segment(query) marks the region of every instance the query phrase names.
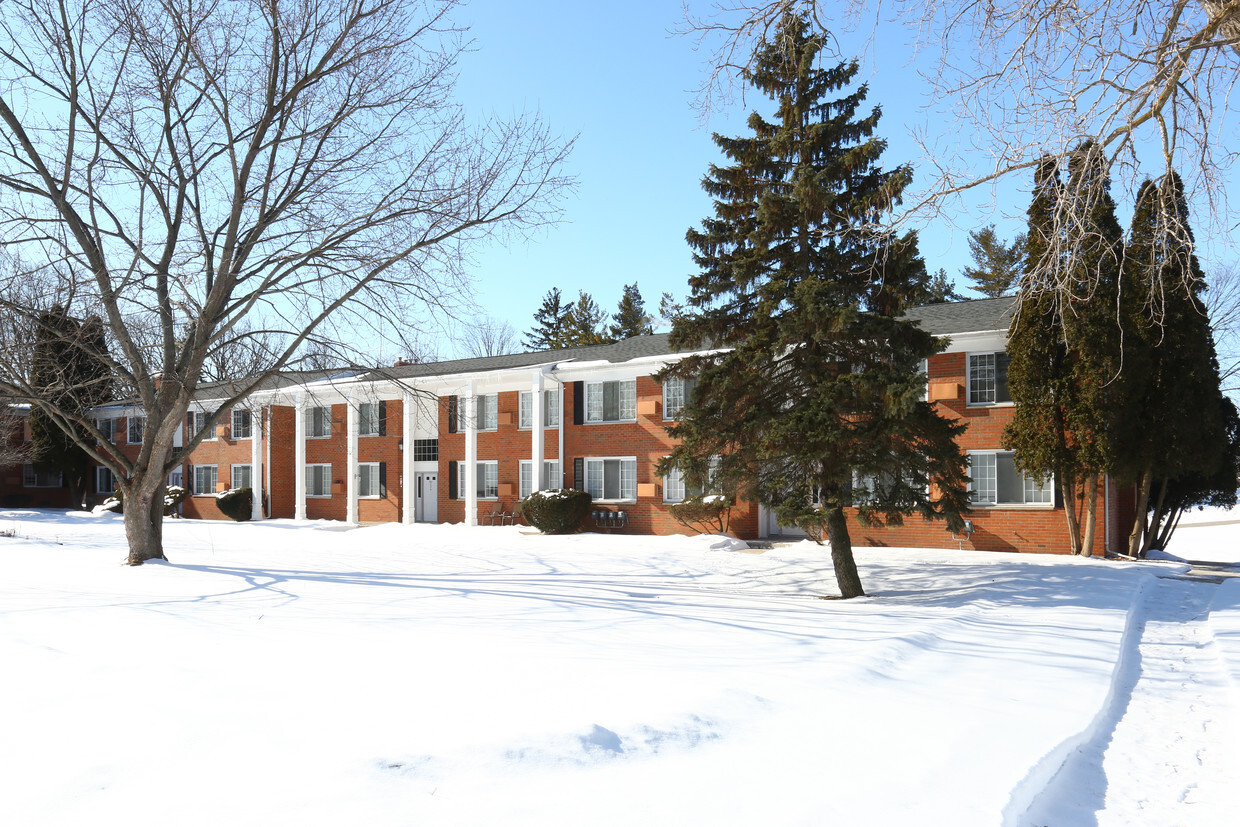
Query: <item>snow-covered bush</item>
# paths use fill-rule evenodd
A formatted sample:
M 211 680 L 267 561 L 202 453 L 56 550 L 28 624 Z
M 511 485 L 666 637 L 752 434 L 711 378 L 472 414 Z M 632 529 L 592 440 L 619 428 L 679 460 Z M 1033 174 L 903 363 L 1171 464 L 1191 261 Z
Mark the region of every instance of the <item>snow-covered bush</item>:
M 680 502 L 669 505 L 669 512 L 674 519 L 681 524 L 700 533 L 727 533 L 730 520 L 730 512 L 733 502 L 731 498 L 722 494 L 706 494 L 687 498 Z
M 217 495 L 217 501 L 220 511 L 235 521 L 242 521 L 249 520 L 252 515 L 253 492 L 250 487 L 228 490 Z
M 96 510 L 100 510 L 107 511 L 119 514 L 123 514 L 123 495 L 120 489 L 117 489 L 98 506 Z
M 520 502 L 521 513 L 527 522 L 546 534 L 568 534 L 578 531 L 590 510 L 592 499 L 587 492 L 574 489 L 551 489 L 543 491 L 535 492 Z
M 177 514 L 177 507 L 185 500 L 188 495 L 186 489 L 180 486 L 173 486 L 169 485 L 166 489 L 164 500 L 164 516 L 173 516 Z

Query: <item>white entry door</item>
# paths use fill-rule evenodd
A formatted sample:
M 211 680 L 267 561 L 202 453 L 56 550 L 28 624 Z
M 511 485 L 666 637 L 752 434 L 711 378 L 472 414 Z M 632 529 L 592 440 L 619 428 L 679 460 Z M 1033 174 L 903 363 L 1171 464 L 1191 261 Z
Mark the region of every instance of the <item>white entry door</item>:
M 437 472 L 420 472 L 415 474 L 415 522 L 437 522 Z

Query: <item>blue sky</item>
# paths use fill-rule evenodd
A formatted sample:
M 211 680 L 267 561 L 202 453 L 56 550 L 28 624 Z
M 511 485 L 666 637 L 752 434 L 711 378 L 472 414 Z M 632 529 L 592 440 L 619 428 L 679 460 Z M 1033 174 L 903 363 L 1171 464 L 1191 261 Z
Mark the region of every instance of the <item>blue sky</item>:
M 684 297 L 693 265 L 684 232 L 710 214 L 711 203 L 699 185 L 710 163 L 721 160 L 710 133 L 744 134 L 744 119 L 757 100 L 714 112 L 705 126 L 695 108 L 693 91 L 702 81 L 708 56 L 695 50 L 692 38 L 670 34 L 680 21 L 680 3 L 647 1 L 582 3 L 559 0 L 474 0 L 458 10 L 457 21 L 468 26 L 475 50 L 461 59 L 458 97 L 474 115 L 538 112 L 557 133 L 579 136 L 565 171 L 579 180 L 577 192 L 566 200 L 563 222 L 524 242 L 482 248 L 470 270 L 481 314 L 508 321 L 518 334 L 527 330 L 546 290 L 557 286 L 570 299 L 581 289 L 589 291 L 606 311 L 614 310 L 624 284 L 636 281 L 651 312 L 665 290 Z M 925 110 L 925 88 L 911 65 L 912 52 L 902 31 L 888 28 L 875 37 L 858 78 L 870 86 L 868 102 L 883 106 L 879 135 L 890 143 L 882 165 L 917 164 L 921 152 L 909 135 L 914 128 L 943 131 L 935 113 Z M 922 253 L 931 272 L 942 267 L 955 279 L 969 262 L 967 231 L 994 222 L 1006 238 L 1019 232 L 1028 197 L 1024 181 L 1010 181 L 992 198 L 989 190 L 975 193 L 941 217 L 920 227 Z M 864 42 L 841 34 L 841 49 L 861 52 Z M 1116 192 L 1117 202 L 1131 200 L 1128 194 Z

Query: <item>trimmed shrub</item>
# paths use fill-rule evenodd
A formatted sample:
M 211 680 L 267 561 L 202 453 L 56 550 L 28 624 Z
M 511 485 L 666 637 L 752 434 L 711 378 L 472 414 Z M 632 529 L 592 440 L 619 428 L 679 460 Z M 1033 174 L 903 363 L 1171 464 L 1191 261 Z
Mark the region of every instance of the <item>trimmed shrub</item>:
M 164 516 L 173 516 L 177 514 L 177 508 L 188 496 L 186 489 L 180 486 L 167 486 L 164 499 Z
M 99 508 L 119 514 L 123 514 L 123 492 L 118 488 L 107 498 L 100 504 Z
M 574 489 L 552 489 L 533 493 L 519 503 L 524 520 L 546 534 L 568 534 L 578 531 L 590 510 L 592 499 L 587 492 Z
M 233 489 L 222 493 L 217 496 L 217 501 L 220 511 L 235 521 L 244 521 L 249 520 L 252 514 L 253 493 L 251 488 Z
M 726 534 L 730 521 L 730 512 L 733 502 L 730 497 L 720 494 L 708 494 L 687 498 L 680 502 L 669 505 L 669 512 L 675 520 L 686 527 L 701 533 L 715 533 Z

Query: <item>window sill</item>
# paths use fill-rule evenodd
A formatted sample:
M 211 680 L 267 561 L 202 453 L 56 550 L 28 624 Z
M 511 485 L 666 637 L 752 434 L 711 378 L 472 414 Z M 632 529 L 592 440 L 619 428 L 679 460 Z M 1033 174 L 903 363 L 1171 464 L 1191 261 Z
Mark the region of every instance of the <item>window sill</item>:
M 310 494 L 308 493 L 305 495 L 307 499 L 331 499 L 333 495 L 327 494 Z
M 306 439 L 330 439 L 332 435 L 331 434 L 321 435 L 317 435 L 307 434 Z
M 637 505 L 637 499 L 593 499 L 591 504 L 620 505 Z
M 605 420 L 587 420 L 582 424 L 589 425 L 629 424 L 637 424 L 637 418 L 633 418 L 631 419 Z
M 1019 510 L 1042 511 L 1050 511 L 1055 509 L 1055 505 L 1051 503 L 983 503 L 971 502 L 969 505 L 971 509 L 994 510 Z
M 966 407 L 971 409 L 988 408 L 1008 408 L 1015 407 L 1016 403 L 1010 401 L 1006 402 L 982 403 L 970 402 L 966 403 Z M 951 400 L 938 400 L 941 401 L 953 401 Z

